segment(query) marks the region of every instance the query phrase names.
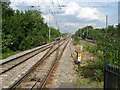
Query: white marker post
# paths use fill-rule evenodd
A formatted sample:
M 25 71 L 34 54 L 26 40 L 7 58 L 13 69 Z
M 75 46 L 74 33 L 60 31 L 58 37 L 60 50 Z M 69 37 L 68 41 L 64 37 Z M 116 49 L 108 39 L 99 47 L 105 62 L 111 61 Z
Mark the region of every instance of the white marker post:
M 82 58 L 82 54 L 80 52 L 82 52 L 83 48 L 83 46 L 81 46 L 79 47 L 80 53 L 79 51 L 78 54 L 78 69 L 80 69 L 80 63 Z
M 83 50 L 83 46 L 80 46 L 79 49 L 81 52 Z

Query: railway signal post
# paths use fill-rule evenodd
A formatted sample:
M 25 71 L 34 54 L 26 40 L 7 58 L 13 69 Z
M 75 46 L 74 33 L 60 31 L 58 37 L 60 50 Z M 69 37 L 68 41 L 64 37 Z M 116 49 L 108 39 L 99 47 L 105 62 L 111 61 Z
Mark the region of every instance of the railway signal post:
M 84 46 L 80 46 L 79 47 L 78 46 L 76 51 L 77 55 L 77 59 L 78 69 L 80 69 L 80 63 L 82 59 L 82 54 L 81 54 L 83 47 Z

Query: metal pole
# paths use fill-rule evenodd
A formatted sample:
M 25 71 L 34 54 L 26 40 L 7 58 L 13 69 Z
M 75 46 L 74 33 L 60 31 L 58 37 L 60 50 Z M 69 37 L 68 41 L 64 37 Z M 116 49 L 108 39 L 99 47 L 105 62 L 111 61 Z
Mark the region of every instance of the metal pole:
M 2 33 L 2 2 L 0 0 L 0 33 Z M 2 52 L 2 42 L 0 42 L 0 52 Z M 2 41 L 2 35 L 0 35 L 0 41 Z M 0 56 L 0 59 L 2 59 L 2 53 Z M 2 68 L 1 66 L 0 68 Z
M 86 40 L 88 37 L 88 24 L 87 27 L 87 31 Z
M 118 3 L 118 24 L 120 24 L 120 0 Z
M 106 30 L 107 32 L 108 24 L 108 15 L 106 15 Z
M 50 35 L 51 35 L 50 32 L 51 34 L 50 29 L 50 15 L 49 17 L 49 43 L 50 41 L 51 36 Z

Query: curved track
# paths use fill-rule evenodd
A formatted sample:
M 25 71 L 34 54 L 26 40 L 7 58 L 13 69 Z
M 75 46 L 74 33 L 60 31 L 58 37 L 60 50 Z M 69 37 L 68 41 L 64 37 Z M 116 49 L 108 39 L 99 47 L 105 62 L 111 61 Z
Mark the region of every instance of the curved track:
M 3 74 L 8 71 L 12 69 L 13 68 L 14 68 L 19 65 L 23 63 L 33 57 L 46 50 L 47 49 L 51 48 L 53 45 L 57 44 L 57 42 L 53 43 L 51 43 L 39 48 L 27 53 L 17 57 L 9 60 L 10 61 L 2 62 L 4 63 L 0 64 L 0 67 L 2 67 L 2 70 L 0 71 L 0 75 Z
M 8 88 L 11 90 L 11 89 L 26 88 L 32 89 L 35 88 L 44 88 L 50 76 L 56 65 L 56 64 L 60 59 L 68 43 L 68 41 L 66 42 L 64 42 L 60 43 L 59 41 L 58 45 L 55 45 L 49 49 L 47 53 L 40 59 L 42 60 L 40 60 L 26 73 L 12 85 Z

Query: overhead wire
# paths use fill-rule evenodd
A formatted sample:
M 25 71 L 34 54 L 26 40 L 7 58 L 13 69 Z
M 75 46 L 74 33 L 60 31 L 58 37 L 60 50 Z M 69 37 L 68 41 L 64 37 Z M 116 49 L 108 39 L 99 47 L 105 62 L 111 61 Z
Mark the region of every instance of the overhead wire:
M 58 10 L 61 11 L 62 7 L 62 3 L 60 6 L 60 2 L 59 4 L 58 0 L 57 1 L 59 9 L 58 7 Z M 61 26 L 63 25 L 58 25 L 58 29 L 60 30 L 60 26 Z M 58 19 L 59 19 L 59 18 L 58 17 Z M 62 24 L 62 23 L 61 22 L 61 24 Z
M 53 16 L 54 16 L 54 12 L 53 14 L 52 10 L 46 2 L 43 2 L 46 0 L 42 0 L 42 1 L 45 6 L 46 7 L 47 7 L 49 11 L 50 11 Z
M 59 4 L 58 0 L 57 0 L 58 8 L 53 9 L 56 10 L 55 18 L 56 22 L 56 25 L 59 31 L 59 27 L 58 23 L 59 19 L 57 15 L 58 14 L 60 9 L 61 9 L 61 5 Z M 54 8 L 55 6 L 53 0 L 50 0 L 53 5 Z
M 57 27 L 59 27 L 58 24 L 57 20 L 58 20 L 57 14 L 60 12 L 58 11 L 59 9 L 60 11 L 61 6 L 57 0 L 58 5 L 58 9 L 57 11 L 57 8 L 55 9 L 52 9 L 48 4 L 46 1 L 47 0 L 41 0 L 43 4 L 49 11 L 54 17 L 55 19 L 55 23 Z M 40 4 L 39 0 L 38 1 L 38 2 L 37 6 L 31 5 L 29 5 L 24 2 L 18 2 L 17 0 L 17 3 L 21 3 L 25 4 L 28 8 L 29 11 L 31 8 L 40 7 L 39 2 Z M 51 1 L 53 8 L 55 8 L 54 2 L 52 1 Z M 35 8 L 38 9 L 40 10 L 40 8 Z M 13 1 L 16 2 L 16 0 Z
M 52 14 L 54 16 L 56 27 L 58 27 L 59 28 L 57 20 L 57 14 L 59 12 L 55 9 L 56 11 L 53 11 L 53 10 L 53 9 L 51 9 L 50 7 L 45 0 L 43 2 L 46 7 L 50 9 L 49 10 Z M 53 8 L 56 6 L 54 6 L 54 2 L 52 0 L 51 2 L 53 6 Z
M 56 10 L 56 11 L 54 11 L 55 16 L 54 15 L 56 27 L 58 27 L 57 21 L 57 10 L 56 9 L 54 3 L 52 0 L 50 0 L 53 6 L 53 8 L 55 8 L 54 10 Z

